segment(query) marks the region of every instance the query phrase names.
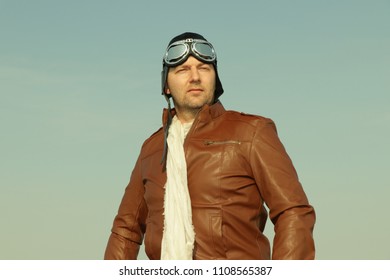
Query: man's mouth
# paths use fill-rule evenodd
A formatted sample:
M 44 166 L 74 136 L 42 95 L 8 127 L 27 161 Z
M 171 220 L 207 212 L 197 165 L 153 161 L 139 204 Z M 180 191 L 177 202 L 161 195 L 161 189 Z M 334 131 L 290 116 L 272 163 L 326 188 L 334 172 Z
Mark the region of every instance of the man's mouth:
M 199 88 L 192 88 L 190 89 L 186 92 L 193 93 L 198 93 L 203 92 L 203 89 Z

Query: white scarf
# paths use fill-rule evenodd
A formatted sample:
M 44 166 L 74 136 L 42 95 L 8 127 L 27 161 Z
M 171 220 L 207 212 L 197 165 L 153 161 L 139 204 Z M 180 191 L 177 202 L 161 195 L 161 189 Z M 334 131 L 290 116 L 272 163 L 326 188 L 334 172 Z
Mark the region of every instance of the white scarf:
M 182 125 L 179 119 L 175 116 L 170 127 L 167 140 L 168 144 L 168 150 L 166 167 L 167 169 L 167 181 L 165 187 L 164 210 L 164 229 L 161 250 L 161 260 L 191 260 L 193 257 L 193 252 L 195 235 L 192 218 L 191 200 L 189 194 L 187 180 L 187 168 L 183 144 L 186 136 L 192 124 L 192 123 Z

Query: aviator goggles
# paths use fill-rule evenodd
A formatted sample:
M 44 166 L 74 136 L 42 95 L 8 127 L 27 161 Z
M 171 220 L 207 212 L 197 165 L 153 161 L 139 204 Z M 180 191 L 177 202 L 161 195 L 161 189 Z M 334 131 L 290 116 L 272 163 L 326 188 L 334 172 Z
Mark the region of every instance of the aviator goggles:
M 199 60 L 205 63 L 214 63 L 216 60 L 216 54 L 214 49 L 212 45 L 207 41 L 199 39 L 187 39 L 183 40 L 177 41 L 169 45 L 164 56 L 163 60 L 164 64 L 170 67 L 176 66 L 182 63 L 187 59 L 189 55 L 192 55 Z

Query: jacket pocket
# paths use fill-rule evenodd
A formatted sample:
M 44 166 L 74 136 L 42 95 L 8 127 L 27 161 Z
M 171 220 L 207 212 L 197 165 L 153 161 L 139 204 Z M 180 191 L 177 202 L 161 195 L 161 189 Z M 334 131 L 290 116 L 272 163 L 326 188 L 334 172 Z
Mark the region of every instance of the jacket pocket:
M 215 145 L 231 144 L 235 144 L 240 145 L 241 143 L 241 141 L 235 140 L 225 140 L 219 141 L 209 140 L 205 140 L 204 143 L 206 146 Z
M 226 251 L 225 246 L 223 240 L 223 227 L 222 218 L 221 214 L 217 213 L 211 213 L 209 217 L 209 230 L 211 234 L 212 242 L 212 246 L 213 246 L 216 253 L 216 256 L 220 256 L 224 259 L 226 255 Z
M 160 259 L 161 253 L 161 245 L 162 233 L 163 229 L 159 222 L 156 221 L 157 217 L 155 217 L 159 214 L 154 214 L 154 216 L 148 218 L 146 228 L 144 244 L 145 242 L 145 252 L 149 259 L 152 260 L 156 260 Z
M 195 229 L 196 233 L 195 237 L 196 239 L 195 250 L 194 254 L 195 259 L 226 259 L 226 248 L 224 238 L 223 222 L 222 211 L 221 207 L 216 205 L 214 206 L 202 204 L 192 204 L 193 214 L 193 222 Z
M 149 221 L 147 224 L 146 228 L 145 239 L 145 252 L 149 259 L 154 259 L 155 257 L 153 253 L 153 241 L 152 243 L 153 237 L 153 233 L 154 229 L 153 224 Z

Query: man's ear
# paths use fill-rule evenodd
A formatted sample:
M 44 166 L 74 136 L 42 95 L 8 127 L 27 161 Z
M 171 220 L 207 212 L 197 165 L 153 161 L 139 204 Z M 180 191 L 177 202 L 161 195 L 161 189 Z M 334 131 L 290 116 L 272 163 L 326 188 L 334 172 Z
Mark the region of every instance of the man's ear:
M 170 91 L 169 88 L 166 88 L 165 91 L 166 94 L 169 95 L 172 93 Z

